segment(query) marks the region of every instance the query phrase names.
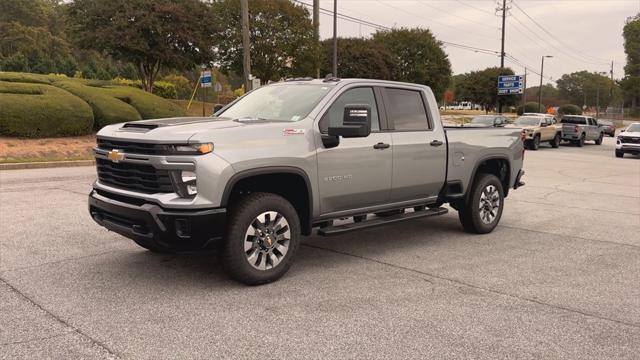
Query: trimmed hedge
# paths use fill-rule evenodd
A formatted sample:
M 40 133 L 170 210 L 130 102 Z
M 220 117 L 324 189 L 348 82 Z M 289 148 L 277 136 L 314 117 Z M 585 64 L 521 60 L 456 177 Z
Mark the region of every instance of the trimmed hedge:
M 185 111 L 175 104 L 160 97 L 136 88 L 124 86 L 115 86 L 110 85 L 100 88 L 107 93 L 133 106 L 140 114 L 143 119 L 165 118 L 172 117 L 185 116 Z
M 50 85 L 33 83 L 21 83 L 0 81 L 0 134 L 8 136 L 31 137 L 48 137 L 84 135 L 92 132 L 94 119 L 91 107 L 81 99 L 66 91 Z
M 563 105 L 558 108 L 558 113 L 561 115 L 580 115 L 582 114 L 582 110 L 579 106 L 572 104 L 565 104 L 567 105 Z
M 101 87 L 91 86 L 86 84 L 95 84 L 95 82 L 87 82 L 84 85 L 82 82 L 73 80 L 57 81 L 54 85 L 66 90 L 87 102 L 92 108 L 95 120 L 94 127 L 98 129 L 111 124 L 132 121 L 141 120 L 142 118 L 139 112 L 132 106 L 111 95 Z
M 527 102 L 524 106 L 524 108 L 522 105 L 518 106 L 517 111 L 517 115 L 521 115 L 524 113 L 546 113 L 547 110 L 544 104 L 541 104 L 539 107 L 537 102 Z

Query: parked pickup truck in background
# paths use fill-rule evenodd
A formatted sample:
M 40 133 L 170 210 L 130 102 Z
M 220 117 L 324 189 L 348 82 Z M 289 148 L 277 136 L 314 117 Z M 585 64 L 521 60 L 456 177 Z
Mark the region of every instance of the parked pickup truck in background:
M 616 145 L 615 155 L 619 158 L 623 157 L 625 153 L 637 155 L 640 155 L 640 123 L 633 123 L 626 128 L 621 131 L 617 138 Z
M 566 115 L 561 118 L 560 122 L 562 125 L 562 140 L 569 141 L 580 147 L 584 146 L 585 141 L 594 140 L 597 145 L 602 144 L 603 136 L 603 130 L 594 118 L 586 116 L 570 115 Z
M 538 114 L 526 114 L 516 119 L 514 123 L 506 126 L 512 128 L 519 128 L 523 129 L 525 141 L 525 145 L 528 149 L 537 150 L 541 142 L 548 142 L 554 148 L 558 148 L 561 140 L 561 128 L 557 125 L 554 117 L 550 115 Z
M 89 211 L 95 222 L 131 239 L 143 247 L 159 253 L 215 249 L 230 276 L 247 284 L 260 284 L 272 281 L 283 275 L 291 265 L 303 235 L 311 235 L 314 228 L 323 237 L 411 219 L 445 214 L 448 209 L 441 206 L 447 202 L 457 211 L 464 230 L 474 233 L 490 233 L 500 221 L 508 191 L 522 185 L 524 151 L 520 129 L 490 128 L 466 128 L 446 129 L 442 126 L 436 101 L 430 88 L 414 84 L 369 80 L 328 78 L 324 80 L 302 79 L 271 84 L 252 91 L 216 112 L 213 117 L 147 120 L 107 126 L 98 132 L 95 153 L 98 177 L 89 196 Z

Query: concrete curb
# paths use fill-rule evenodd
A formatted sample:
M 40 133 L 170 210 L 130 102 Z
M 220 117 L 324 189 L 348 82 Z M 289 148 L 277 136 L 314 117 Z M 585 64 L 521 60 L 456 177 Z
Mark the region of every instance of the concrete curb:
M 8 163 L 0 164 L 0 170 L 9 170 L 30 169 L 49 168 L 68 167 L 91 166 L 95 166 L 95 160 L 74 160 L 72 161 L 63 161 L 41 162 Z

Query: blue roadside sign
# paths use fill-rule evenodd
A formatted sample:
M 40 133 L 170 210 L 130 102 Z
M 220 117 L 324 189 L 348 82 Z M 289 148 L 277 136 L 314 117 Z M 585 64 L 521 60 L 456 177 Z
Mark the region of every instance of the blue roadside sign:
M 503 95 L 522 94 L 523 90 L 523 81 L 524 77 L 521 75 L 507 75 L 505 76 L 498 76 L 498 95 Z
M 211 71 L 203 71 L 202 74 L 200 82 L 201 83 L 201 87 L 203 88 L 212 86 L 212 78 Z

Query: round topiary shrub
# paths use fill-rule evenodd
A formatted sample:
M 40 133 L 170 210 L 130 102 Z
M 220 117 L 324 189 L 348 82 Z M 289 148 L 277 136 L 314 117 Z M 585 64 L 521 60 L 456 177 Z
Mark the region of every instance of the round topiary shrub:
M 546 107 L 542 104 L 539 106 L 537 102 L 527 102 L 524 106 L 520 105 L 517 109 L 517 113 L 518 115 L 522 115 L 524 113 L 546 113 Z
M 567 105 L 563 105 L 558 108 L 558 114 L 563 115 L 580 115 L 582 114 L 582 110 L 579 106 L 572 104 L 565 104 Z
M 0 81 L 0 135 L 5 136 L 32 137 L 53 137 L 85 135 L 92 132 L 94 119 L 91 107 L 83 100 L 64 90 L 50 85 L 33 83 L 21 83 Z

